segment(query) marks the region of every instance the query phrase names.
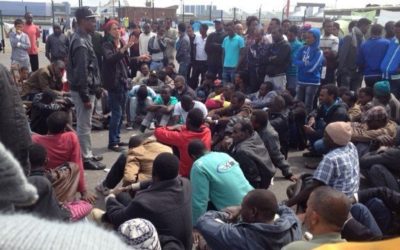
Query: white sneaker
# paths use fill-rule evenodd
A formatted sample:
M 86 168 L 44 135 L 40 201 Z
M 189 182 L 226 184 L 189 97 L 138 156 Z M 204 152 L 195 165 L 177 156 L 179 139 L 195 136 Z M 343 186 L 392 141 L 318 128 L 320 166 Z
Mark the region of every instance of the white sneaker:
M 104 186 L 103 184 L 103 180 L 95 187 L 96 191 L 104 195 L 105 196 L 109 195 L 110 193 L 110 189 Z

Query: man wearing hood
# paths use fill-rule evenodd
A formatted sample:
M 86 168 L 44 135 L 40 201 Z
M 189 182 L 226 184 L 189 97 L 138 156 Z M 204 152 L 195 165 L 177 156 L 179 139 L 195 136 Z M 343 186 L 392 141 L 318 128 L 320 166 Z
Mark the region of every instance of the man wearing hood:
M 306 32 L 306 45 L 302 47 L 294 60 L 294 64 L 298 67 L 298 84 L 296 88 L 296 99 L 305 103 L 305 106 L 308 113 L 312 111 L 313 105 L 313 101 L 317 91 L 320 84 L 321 76 L 321 71 L 324 59 L 323 53 L 319 47 L 320 37 L 320 33 L 319 29 L 313 28 Z
M 195 227 L 202 235 L 206 241 L 208 246 L 213 249 L 272 249 L 270 250 L 280 249 L 287 244 L 293 241 L 301 239 L 301 226 L 294 213 L 291 209 L 285 206 L 279 206 L 275 195 L 269 190 L 256 189 L 249 192 L 244 198 L 241 206 L 227 208 L 220 212 L 216 211 L 210 211 L 203 215 L 197 222 Z M 242 219 L 241 223 L 237 221 L 240 215 Z M 274 218 L 279 215 L 278 219 Z
M 358 71 L 357 64 L 357 57 L 358 51 L 361 45 L 364 40 L 364 37 L 367 33 L 371 24 L 371 21 L 365 18 L 361 18 L 357 23 L 357 24 L 352 30 L 350 34 L 344 37 L 342 45 L 339 50 L 339 63 L 337 72 L 338 80 L 338 85 L 346 87 L 353 91 L 357 91 L 360 87 L 362 82 L 362 73 Z

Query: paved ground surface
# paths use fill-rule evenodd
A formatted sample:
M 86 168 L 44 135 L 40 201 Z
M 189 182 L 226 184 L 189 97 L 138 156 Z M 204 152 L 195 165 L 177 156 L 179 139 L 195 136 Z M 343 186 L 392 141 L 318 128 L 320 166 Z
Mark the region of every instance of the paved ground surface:
M 109 169 L 118 157 L 118 153 L 107 150 L 108 135 L 108 131 L 94 131 L 92 135 L 92 140 L 93 150 L 95 154 L 101 154 L 105 157 L 103 161 Z M 296 174 L 311 171 L 303 167 L 306 164 L 317 164 L 318 161 L 306 159 L 301 156 L 303 152 L 289 152 L 289 162 L 292 167 L 293 172 Z M 286 199 L 286 189 L 291 183 L 291 182 L 283 178 L 279 169 L 274 179 L 274 185 L 270 188 L 277 196 L 279 201 Z M 104 178 L 108 174 L 104 171 L 86 171 L 85 174 L 87 180 L 87 184 L 90 191 L 95 192 L 94 188 L 98 182 Z M 7 39 L 6 53 L 0 52 L 0 63 L 8 67 L 10 66 L 10 47 Z M 49 63 L 44 54 L 44 45 L 40 43 L 39 65 L 42 67 Z M 128 131 L 124 129 L 121 136 L 122 139 L 127 142 L 129 138 L 136 131 Z M 98 193 L 98 199 L 96 206 L 100 208 L 104 208 L 104 198 Z

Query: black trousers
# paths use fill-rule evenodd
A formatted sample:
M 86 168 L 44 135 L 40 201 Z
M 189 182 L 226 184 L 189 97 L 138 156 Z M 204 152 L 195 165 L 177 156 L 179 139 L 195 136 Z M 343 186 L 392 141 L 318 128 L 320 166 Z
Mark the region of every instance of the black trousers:
M 373 88 L 374 84 L 377 82 L 382 80 L 382 77 L 380 76 L 376 76 L 372 77 L 364 77 L 365 83 L 367 87 Z
M 201 85 L 205 78 L 205 75 L 207 71 L 208 66 L 207 65 L 207 61 L 194 61 L 192 64 L 193 69 L 192 70 L 192 76 L 191 76 L 189 84 L 191 88 L 195 90 L 199 85 L 199 76 L 201 76 L 200 85 Z
M 126 152 L 122 152 L 116 161 L 111 168 L 105 179 L 103 183 L 104 186 L 110 189 L 111 189 L 115 188 L 122 179 L 124 175 L 124 171 L 127 159 Z
M 39 61 L 37 53 L 36 55 L 29 55 L 31 67 L 32 72 L 34 72 L 34 71 L 38 70 L 39 66 Z

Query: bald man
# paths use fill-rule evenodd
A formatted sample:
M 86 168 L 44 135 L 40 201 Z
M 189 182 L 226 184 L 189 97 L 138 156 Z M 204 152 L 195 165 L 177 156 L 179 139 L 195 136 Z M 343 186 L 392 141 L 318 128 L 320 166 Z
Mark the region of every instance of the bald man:
M 195 227 L 202 235 L 211 249 L 280 249 L 290 242 L 301 239 L 301 226 L 295 215 L 291 209 L 285 206 L 279 206 L 276 197 L 271 191 L 263 189 L 256 189 L 249 192 L 244 198 L 242 202 L 242 206 L 236 207 L 230 207 L 221 212 L 215 211 L 210 211 L 199 218 Z M 242 222 L 237 222 L 240 215 L 242 218 Z M 275 219 L 278 214 L 279 218 Z
M 351 205 L 349 200 L 345 194 L 327 186 L 323 186 L 314 190 L 308 199 L 304 222 L 308 230 L 314 237 L 308 241 L 299 241 L 293 242 L 282 249 L 287 250 L 302 250 L 313 249 L 323 244 L 330 243 L 344 242 L 345 240 L 341 238 L 341 231 L 348 217 Z

